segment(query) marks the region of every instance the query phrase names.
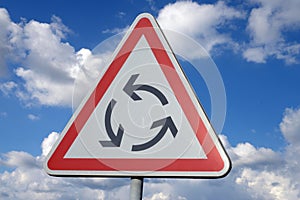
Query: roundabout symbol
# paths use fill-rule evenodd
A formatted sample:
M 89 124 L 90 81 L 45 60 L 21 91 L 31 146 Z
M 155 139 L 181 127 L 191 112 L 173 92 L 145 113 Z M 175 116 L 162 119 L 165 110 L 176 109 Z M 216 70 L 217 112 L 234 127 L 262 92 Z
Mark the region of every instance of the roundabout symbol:
M 56 176 L 118 176 L 126 177 L 130 176 L 149 177 L 166 177 L 215 178 L 226 176 L 231 169 L 231 162 L 224 148 L 183 71 L 156 20 L 150 14 L 141 14 L 135 20 L 113 54 L 111 62 L 103 70 L 102 76 L 95 83 L 66 125 L 59 138 L 46 158 L 45 169 L 48 174 Z M 129 100 L 134 107 L 133 113 L 145 111 L 138 109 L 137 101 L 141 101 L 142 105 L 152 105 L 152 95 L 154 101 L 159 101 L 158 107 L 164 109 L 169 114 L 161 114 L 157 110 L 154 120 L 149 122 L 149 128 L 143 128 L 144 132 L 135 131 L 136 126 L 131 126 L 126 112 L 122 112 L 125 102 Z M 153 134 L 145 141 L 127 134 L 132 132 L 147 134 L 146 130 Z M 136 83 L 140 75 L 143 75 L 143 83 L 149 83 L 147 80 L 164 87 L 153 87 L 153 85 Z M 116 118 L 119 123 L 112 127 L 112 116 L 119 111 Z M 150 98 L 141 98 L 141 92 L 148 93 Z M 150 63 L 149 67 L 141 69 L 136 67 L 143 66 Z M 166 135 L 169 130 L 173 136 Z M 126 77 L 124 84 L 121 77 Z M 159 148 L 167 144 L 167 148 Z M 123 151 L 128 147 L 129 151 Z M 161 151 L 155 151 L 157 147 Z M 114 93 L 115 88 L 118 92 Z
M 178 131 L 174 122 L 171 116 L 166 117 L 153 122 L 150 129 L 154 129 L 161 126 L 160 130 L 155 137 L 148 141 L 142 144 L 132 145 L 131 151 L 141 151 L 146 150 L 152 147 L 158 143 L 162 139 L 166 133 L 169 128 L 174 138 L 176 137 Z M 143 99 L 134 92 L 137 91 L 144 91 L 149 92 L 156 96 L 159 100 L 163 106 L 167 105 L 168 101 L 164 94 L 159 90 L 153 86 L 140 84 L 134 84 L 139 75 L 140 74 L 133 74 L 129 79 L 123 89 L 123 91 L 134 101 L 138 101 Z M 117 134 L 116 135 L 112 129 L 111 123 L 111 119 L 112 111 L 115 106 L 117 102 L 116 100 L 112 99 L 108 105 L 105 114 L 105 128 L 108 136 L 111 140 L 101 141 L 98 142 L 104 147 L 120 147 L 124 133 L 124 127 L 120 124 L 118 128 Z

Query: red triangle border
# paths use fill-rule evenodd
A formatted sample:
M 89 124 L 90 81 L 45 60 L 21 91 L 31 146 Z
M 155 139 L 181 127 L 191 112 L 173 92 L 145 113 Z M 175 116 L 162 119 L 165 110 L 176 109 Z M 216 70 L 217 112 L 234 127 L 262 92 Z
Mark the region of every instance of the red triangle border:
M 73 122 L 49 159 L 47 163 L 48 169 L 54 171 L 58 170 L 77 171 L 114 171 L 118 170 L 127 171 L 152 171 L 156 166 L 159 167 L 158 171 L 169 172 L 219 172 L 224 170 L 224 161 L 213 141 L 195 107 L 178 74 L 172 72 L 176 71 L 172 62 L 153 26 L 151 22 L 147 17 L 142 17 L 137 23 L 118 53 L 115 59 L 110 65 L 98 84 Z M 153 53 L 173 91 L 182 109 L 206 154 L 207 159 L 126 159 L 78 158 L 63 158 L 73 143 L 90 116 L 93 112 L 118 73 L 143 34 L 152 50 Z M 160 168 L 162 162 L 168 162 L 169 164 Z M 107 163 L 111 164 L 109 167 Z

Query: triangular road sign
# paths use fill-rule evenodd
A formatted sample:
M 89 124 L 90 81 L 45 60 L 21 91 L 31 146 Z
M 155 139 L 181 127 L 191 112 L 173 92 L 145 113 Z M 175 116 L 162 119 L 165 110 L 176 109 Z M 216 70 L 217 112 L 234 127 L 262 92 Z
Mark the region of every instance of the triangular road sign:
M 48 174 L 58 176 L 124 176 L 163 177 L 221 177 L 226 175 L 231 167 L 230 161 L 223 147 L 173 53 L 155 19 L 150 14 L 141 14 L 135 20 L 114 53 L 112 62 L 107 67 L 103 75 L 80 105 L 64 129 L 59 139 L 50 152 L 46 160 L 45 169 Z

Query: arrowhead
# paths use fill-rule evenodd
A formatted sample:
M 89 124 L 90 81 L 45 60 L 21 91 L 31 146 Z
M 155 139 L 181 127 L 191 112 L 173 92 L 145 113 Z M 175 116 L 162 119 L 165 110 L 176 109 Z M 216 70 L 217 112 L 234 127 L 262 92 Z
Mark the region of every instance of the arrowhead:
M 124 134 L 124 130 L 122 126 L 120 125 L 118 129 L 117 135 L 113 136 L 110 141 L 99 141 L 102 146 L 105 147 L 120 147 L 123 135 Z
M 137 85 L 134 85 L 134 83 L 138 77 L 139 75 L 140 74 L 135 74 L 133 75 L 132 75 L 126 84 L 123 89 L 123 91 L 135 101 L 140 100 L 142 100 L 142 98 L 135 93 L 135 90 L 139 88 L 141 86 Z
M 151 86 L 152 85 L 134 84 L 139 75 L 140 74 L 135 74 L 133 75 L 132 75 L 126 84 L 123 89 L 123 91 L 135 101 L 140 100 L 142 100 L 142 98 L 135 93 L 136 90 L 140 90 L 149 92 L 156 96 L 160 101 L 163 104 L 161 105 L 165 105 L 168 104 L 168 100 L 166 98 L 163 93 L 156 88 Z
M 174 138 L 175 138 L 175 135 L 176 137 L 178 131 L 171 117 L 169 115 L 168 117 L 158 120 L 154 122 L 153 123 L 151 127 L 151 129 L 161 126 L 163 126 L 162 129 L 166 128 L 164 129 L 167 129 L 168 127 L 171 132 Z
M 169 128 L 174 138 L 175 138 L 176 135 L 178 131 L 171 117 L 170 116 L 156 121 L 152 123 L 151 129 L 161 126 L 162 126 L 161 130 L 159 132 L 154 138 L 147 142 L 143 144 L 135 145 L 132 146 L 132 151 L 142 151 L 152 147 L 160 141 L 166 133 L 167 129 Z
M 105 125 L 106 131 L 110 140 L 111 141 L 99 141 L 102 146 L 105 147 L 120 147 L 120 146 L 124 132 L 124 129 L 120 123 L 117 134 L 115 135 L 111 125 L 111 119 L 112 111 L 117 102 L 113 99 L 112 99 L 109 104 L 106 110 L 105 117 Z

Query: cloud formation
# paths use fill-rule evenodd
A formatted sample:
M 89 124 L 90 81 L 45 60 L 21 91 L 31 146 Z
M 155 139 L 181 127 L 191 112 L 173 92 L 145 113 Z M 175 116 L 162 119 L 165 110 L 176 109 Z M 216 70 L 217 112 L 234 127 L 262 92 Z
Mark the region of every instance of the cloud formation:
M 14 69 L 14 74 L 22 80 L 18 82 L 11 81 L 0 83 L 0 90 L 6 95 L 14 93 L 26 105 L 38 104 L 42 105 L 59 106 L 71 106 L 73 97 L 74 85 L 75 79 L 79 85 L 87 86 L 87 82 L 90 84 L 89 76 L 78 76 L 79 73 L 89 74 L 93 74 L 93 81 L 98 74 L 101 67 L 101 58 L 96 59 L 88 49 L 82 49 L 76 52 L 73 46 L 64 41 L 70 31 L 62 22 L 60 18 L 56 16 L 52 16 L 51 23 L 43 23 L 32 20 L 28 22 L 24 21 L 18 24 L 14 23 L 10 18 L 6 9 L 0 8 L 0 23 L 1 27 L 0 34 L 0 60 L 1 68 L 0 75 L 4 76 L 7 69 L 6 62 L 12 62 L 12 65 L 19 66 Z M 82 90 L 77 94 L 81 97 L 75 99 L 81 99 L 86 90 Z
M 0 33 L 0 77 L 6 76 L 7 72 L 7 61 L 8 59 L 12 59 L 10 55 L 10 51 L 11 52 L 13 47 L 12 42 L 15 40 L 14 35 L 18 33 L 19 32 L 18 28 L 19 29 L 17 24 L 11 22 L 9 15 L 6 9 L 2 8 L 0 8 L 0 28 L 1 26 Z
M 298 109 L 287 108 L 285 111 L 284 116 L 281 123 L 280 124 L 280 129 L 283 134 L 285 138 L 291 145 L 300 144 L 300 136 L 299 132 L 300 128 L 300 109 L 296 110 Z
M 50 24 L 38 22 L 34 20 L 17 24 L 11 21 L 8 13 L 3 7 L 0 11 L 0 15 L 1 23 L 5 25 L 1 27 L 0 40 L 2 49 L 1 52 L 8 52 L 1 55 L 1 64 L 11 60 L 15 61 L 19 67 L 15 68 L 14 73 L 24 81 L 23 83 L 7 82 L 1 85 L 2 91 L 9 92 L 14 92 L 19 98 L 27 103 L 31 102 L 35 102 L 46 105 L 67 105 L 70 101 L 67 97 L 72 96 L 72 87 L 75 73 L 78 68 L 76 65 L 76 55 L 73 47 L 62 41 L 68 32 L 68 28 L 64 26 L 58 17 L 53 16 Z M 10 59 L 6 57 L 10 54 Z M 2 68 L 7 67 L 3 64 Z M 64 85 L 64 91 L 62 89 Z
M 283 60 L 288 64 L 299 63 L 300 44 L 296 41 L 287 41 L 287 35 L 295 30 L 299 30 L 300 26 L 300 19 L 298 16 L 298 12 L 300 8 L 300 2 L 297 0 L 279 0 L 275 1 L 261 0 L 251 0 L 255 7 L 251 11 L 248 20 L 247 30 L 250 36 L 249 48 L 248 46 L 243 53 L 243 57 L 248 61 L 260 63 L 266 63 L 266 60 L 270 57 Z
M 300 109 L 293 109 L 287 108 L 279 126 L 282 134 L 289 143 L 286 147 L 284 152 L 270 152 L 265 155 L 264 164 L 261 168 L 249 167 L 243 169 L 241 174 L 236 179 L 236 183 L 245 186 L 248 192 L 252 194 L 252 199 L 289 199 L 294 200 L 299 199 L 300 195 L 299 187 L 300 185 L 300 174 L 299 170 L 300 164 L 300 155 L 299 151 L 300 145 L 300 124 L 299 117 Z M 257 157 L 256 161 L 259 161 L 263 153 L 258 149 L 255 153 Z M 274 156 L 277 157 L 274 163 Z M 248 157 L 244 157 L 244 159 L 248 159 Z
M 297 13 L 300 8 L 300 4 L 298 0 L 291 0 L 287 1 L 281 0 L 276 1 L 260 0 L 252 0 L 248 6 L 243 6 L 250 9 L 250 14 L 245 10 L 227 6 L 223 1 L 219 1 L 214 4 L 198 4 L 197 2 L 185 1 L 180 1 L 167 5 L 159 11 L 157 19 L 162 28 L 172 30 L 190 36 L 198 42 L 210 53 L 214 54 L 217 48 L 229 47 L 235 52 L 241 52 L 244 59 L 250 62 L 261 63 L 266 63 L 267 59 L 272 58 L 282 60 L 287 64 L 294 64 L 299 62 L 300 44 L 298 40 L 290 41 L 287 40 L 288 35 L 300 29 L 300 20 Z M 231 35 L 236 34 L 241 35 L 241 33 L 236 33 L 236 27 L 232 24 L 239 24 L 235 22 L 240 22 L 240 24 L 238 30 L 242 29 L 246 27 L 244 34 L 248 37 L 245 41 L 241 41 Z M 184 49 L 184 43 L 180 44 Z M 168 33 L 166 34 L 169 39 Z M 173 45 L 172 41 L 169 42 Z
M 25 90 L 19 90 L 18 96 L 27 101 L 36 101 L 41 104 L 50 105 L 54 105 L 58 104 L 65 105 L 70 103 L 67 99 L 72 95 L 71 90 L 72 92 L 73 83 L 78 67 L 76 64 L 76 56 L 74 48 L 67 43 L 62 42 L 66 30 L 66 27 L 61 24 L 57 17 L 53 17 L 51 24 L 41 23 L 32 20 L 21 27 L 22 29 L 21 39 L 16 44 L 19 49 L 23 49 L 26 53 L 23 58 L 22 67 L 18 67 L 15 71 L 16 75 L 23 79 L 25 82 L 23 86 Z M 66 88 L 63 91 L 62 88 Z
M 185 34 L 194 39 L 198 42 L 209 52 L 211 52 L 215 46 L 223 44 L 224 45 L 233 45 L 234 43 L 230 35 L 229 31 L 224 32 L 224 30 L 221 31 L 221 29 L 230 24 L 233 20 L 240 19 L 244 18 L 244 13 L 232 7 L 227 6 L 224 2 L 220 1 L 214 4 L 199 4 L 195 2 L 189 1 L 179 1 L 172 4 L 169 4 L 160 10 L 157 18 L 158 22 L 163 29 L 172 30 L 180 33 Z

